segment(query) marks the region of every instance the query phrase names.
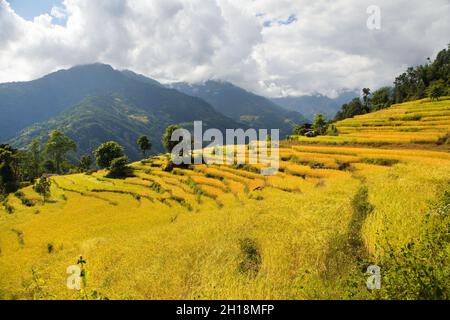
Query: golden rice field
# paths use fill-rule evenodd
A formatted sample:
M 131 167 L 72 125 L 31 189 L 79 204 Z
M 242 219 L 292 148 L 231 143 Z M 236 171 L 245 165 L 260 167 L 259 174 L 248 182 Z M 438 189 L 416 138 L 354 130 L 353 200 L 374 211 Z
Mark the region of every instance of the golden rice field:
M 347 234 L 353 215 L 351 200 L 362 185 L 368 187 L 369 201 L 375 209 L 363 222 L 361 232 L 364 245 L 374 264 L 383 260 L 386 241 L 398 248 L 417 235 L 429 210 L 429 202 L 435 198 L 443 184 L 450 182 L 450 153 L 440 150 L 358 146 L 339 146 L 302 144 L 290 142 L 280 146 L 280 171 L 274 176 L 263 176 L 253 166 L 197 165 L 165 172 L 166 156 L 160 156 L 132 164 L 135 176 L 124 179 L 105 178 L 106 171 L 52 177 L 51 197 L 45 204 L 31 187 L 23 188 L 21 196 L 11 194 L 0 211 L 0 299 L 79 299 L 81 293 L 67 288 L 66 269 L 82 256 L 86 261 L 86 292 L 95 292 L 110 299 L 315 299 L 348 298 L 340 280 L 347 271 L 345 264 L 335 263 L 343 253 L 336 249 L 336 241 Z M 383 122 L 392 125 L 386 117 L 401 117 L 408 112 L 422 113 L 421 105 L 431 114 L 450 109 L 449 100 L 434 103 L 420 102 L 398 105 L 378 113 L 344 121 L 339 124 L 339 129 L 346 138 L 368 127 L 356 124 Z M 245 239 L 253 240 L 259 253 L 257 268 L 250 273 L 241 267 L 247 261 L 241 245 Z M 423 128 L 429 117 L 424 115 L 417 127 Z M 32 200 L 33 206 L 24 205 L 23 198 Z
M 340 121 L 336 125 L 339 132 L 339 136 L 322 136 L 311 138 L 300 136 L 294 136 L 293 139 L 297 141 L 311 143 L 348 144 L 431 144 L 435 144 L 445 140 L 450 135 L 450 97 L 445 97 L 438 101 L 432 102 L 428 99 L 419 100 L 395 105 L 390 108 L 367 114 L 357 116 Z

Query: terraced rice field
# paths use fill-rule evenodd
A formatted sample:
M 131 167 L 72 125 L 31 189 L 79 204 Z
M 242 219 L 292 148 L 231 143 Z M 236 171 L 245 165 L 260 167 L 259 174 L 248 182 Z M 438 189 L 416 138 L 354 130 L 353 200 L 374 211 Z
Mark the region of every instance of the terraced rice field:
M 338 136 L 321 136 L 314 138 L 310 138 L 299 136 L 295 136 L 293 140 L 310 143 L 353 144 L 434 144 L 445 141 L 449 137 L 450 131 L 450 97 L 446 97 L 438 101 L 431 102 L 428 98 L 421 100 L 395 105 L 390 108 L 367 114 L 358 116 L 341 121 L 336 124 L 339 134 Z
M 86 260 L 87 280 L 86 290 L 113 299 L 273 299 L 346 298 L 339 281 L 342 271 L 333 263 L 340 253 L 335 250 L 337 239 L 346 235 L 352 218 L 351 199 L 362 185 L 368 186 L 370 201 L 376 210 L 365 220 L 361 230 L 364 243 L 374 262 L 382 260 L 385 241 L 391 238 L 391 245 L 400 246 L 417 233 L 428 210 L 428 201 L 434 198 L 442 184 L 450 181 L 450 154 L 446 152 L 411 149 L 390 149 L 291 144 L 280 148 L 280 172 L 273 176 L 261 176 L 253 166 L 197 165 L 164 172 L 167 157 L 160 156 L 132 164 L 135 176 L 125 179 L 108 179 L 105 171 L 52 177 L 51 198 L 46 204 L 30 187 L 22 189 L 22 194 L 10 195 L 0 212 L 0 298 L 77 299 L 81 293 L 67 289 L 67 267 L 76 263 L 80 254 Z M 239 267 L 245 259 L 240 244 L 245 238 L 256 242 L 260 257 L 256 272 L 249 274 Z M 396 106 L 390 116 L 406 111 Z M 340 130 L 352 127 L 340 124 Z
M 109 179 L 106 171 L 51 177 L 51 197 L 46 203 L 30 186 L 8 196 L 0 209 L 0 299 L 71 299 L 105 297 L 112 299 L 308 299 L 349 298 L 343 282 L 353 260 L 342 248 L 356 219 L 351 201 L 362 187 L 368 187 L 368 200 L 374 209 L 363 221 L 358 221 L 363 247 L 372 263 L 383 263 L 387 246 L 398 249 L 420 233 L 431 202 L 450 180 L 450 152 L 442 137 L 449 133 L 450 121 L 450 99 L 432 103 L 423 100 L 394 106 L 390 109 L 338 122 L 340 135 L 336 137 L 305 138 L 309 143 L 298 141 L 283 141 L 279 150 L 279 172 L 272 176 L 260 175 L 261 165 L 194 165 L 167 170 L 167 156 L 163 155 L 132 164 L 133 176 L 125 179 Z M 81 255 L 86 261 L 85 294 L 67 288 L 67 268 L 76 263 Z M 257 256 L 250 259 L 242 247 L 243 242 L 254 244 Z M 368 295 L 366 288 L 362 286 L 361 295 Z

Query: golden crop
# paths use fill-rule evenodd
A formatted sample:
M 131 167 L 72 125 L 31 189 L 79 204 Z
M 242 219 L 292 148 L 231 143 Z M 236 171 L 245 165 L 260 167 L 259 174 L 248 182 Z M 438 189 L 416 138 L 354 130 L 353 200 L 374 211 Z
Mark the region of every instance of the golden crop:
M 343 132 L 337 137 L 303 138 L 310 143 L 284 142 L 280 152 L 280 172 L 273 176 L 263 176 L 257 172 L 260 166 L 199 165 L 167 172 L 162 169 L 168 161 L 163 155 L 132 164 L 135 176 L 121 180 L 105 178 L 106 171 L 99 171 L 91 175 L 81 174 L 52 177 L 51 198 L 45 204 L 30 186 L 20 191 L 35 204 L 27 207 L 14 193 L 8 196 L 6 204 L 14 209 L 8 213 L 4 204 L 0 209 L 0 299 L 78 299 L 80 293 L 67 289 L 67 267 L 76 263 L 80 254 L 87 262 L 88 277 L 86 291 L 95 291 L 111 299 L 275 299 L 344 298 L 338 277 L 346 271 L 333 265 L 332 260 L 344 254 L 336 246 L 337 241 L 346 235 L 352 216 L 351 199 L 361 185 L 367 185 L 374 210 L 363 223 L 362 234 L 364 245 L 374 262 L 382 261 L 387 239 L 396 249 L 418 234 L 428 210 L 429 201 L 434 199 L 442 184 L 450 181 L 450 154 L 441 146 L 432 145 L 438 134 L 424 130 L 402 133 L 401 128 L 424 128 L 427 120 L 403 121 L 400 126 L 393 126 L 390 117 L 403 117 L 413 110 L 415 114 L 429 115 L 449 109 L 450 100 L 431 103 L 422 101 L 394 106 L 390 109 L 342 121 L 338 126 Z M 239 242 L 247 237 L 256 242 L 262 259 L 258 273 L 251 275 L 238 271 L 242 256 Z M 372 141 L 402 143 L 398 146 L 373 147 Z M 427 149 L 410 145 L 417 140 L 430 142 Z M 358 126 L 365 123 L 382 123 L 382 127 Z M 350 141 L 361 143 L 357 146 L 341 145 Z M 439 121 L 450 121 L 447 111 Z M 436 129 L 445 132 L 445 123 Z

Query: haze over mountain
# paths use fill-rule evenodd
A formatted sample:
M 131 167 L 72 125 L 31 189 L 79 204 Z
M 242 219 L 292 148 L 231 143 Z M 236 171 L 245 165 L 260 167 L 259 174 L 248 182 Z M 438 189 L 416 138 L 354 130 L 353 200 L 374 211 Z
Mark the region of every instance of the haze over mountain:
M 169 84 L 168 87 L 176 89 L 186 94 L 201 98 L 213 106 L 215 110 L 237 121 L 254 128 L 267 128 L 280 129 L 280 133 L 281 137 L 290 134 L 295 125 L 307 121 L 300 113 L 294 111 L 290 111 L 283 108 L 266 98 L 252 93 L 234 85 L 228 82 L 210 80 L 202 83 L 190 84 L 182 82 Z
M 360 94 L 356 91 L 344 91 L 335 98 L 330 98 L 320 94 L 307 96 L 271 98 L 273 102 L 286 109 L 291 111 L 295 111 L 300 113 L 310 121 L 312 121 L 317 113 L 322 113 L 329 119 L 333 119 L 336 114 L 341 108 L 343 104 L 348 102 Z
M 126 147 L 126 153 L 132 158 L 137 158 L 138 152 L 135 142 L 139 134 L 147 134 L 155 145 L 154 151 L 162 151 L 160 139 L 166 126 L 176 123 L 184 124 L 188 127 L 194 120 L 202 120 L 205 126 L 220 129 L 242 127 L 242 125 L 216 111 L 205 101 L 162 86 L 157 82 L 130 72 L 120 72 L 107 65 L 94 64 L 74 67 L 68 70 L 62 70 L 48 75 L 40 79 L 28 82 L 0 84 L 0 91 L 0 141 L 10 140 L 16 147 L 25 147 L 36 137 L 45 140 L 49 132 L 54 129 L 60 129 L 76 141 L 79 146 L 78 154 L 90 152 L 100 143 L 109 140 L 116 140 Z

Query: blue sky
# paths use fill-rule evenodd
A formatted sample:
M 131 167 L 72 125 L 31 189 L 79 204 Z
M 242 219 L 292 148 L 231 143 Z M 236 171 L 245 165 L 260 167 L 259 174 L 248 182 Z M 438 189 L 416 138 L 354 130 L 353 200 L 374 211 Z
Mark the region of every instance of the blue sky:
M 56 5 L 60 5 L 64 0 L 7 0 L 15 12 L 22 17 L 28 20 L 33 20 L 33 18 L 42 14 L 46 13 L 50 13 L 52 7 Z

